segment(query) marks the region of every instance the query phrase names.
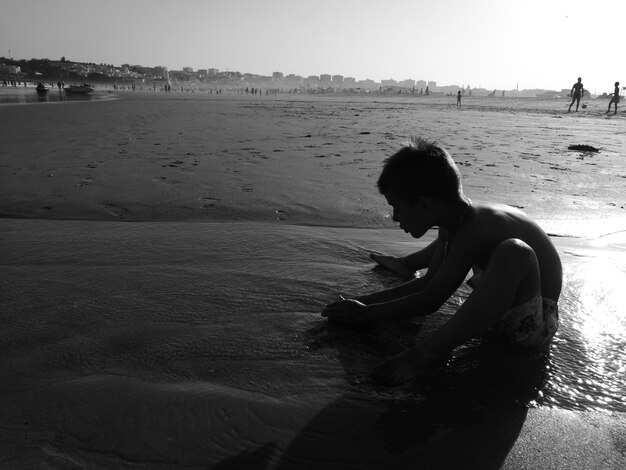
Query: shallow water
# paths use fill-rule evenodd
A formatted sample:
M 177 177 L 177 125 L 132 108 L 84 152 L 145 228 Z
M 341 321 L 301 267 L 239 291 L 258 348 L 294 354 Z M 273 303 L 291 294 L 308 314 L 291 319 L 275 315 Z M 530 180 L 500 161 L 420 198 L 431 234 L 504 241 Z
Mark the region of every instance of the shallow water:
M 96 90 L 92 93 L 86 94 L 67 93 L 55 87 L 49 87 L 48 93 L 42 94 L 38 94 L 33 86 L 26 87 L 22 86 L 17 87 L 0 87 L 0 106 L 7 105 L 41 104 L 48 103 L 61 103 L 82 102 L 97 101 L 115 99 L 115 95 L 105 90 Z
M 246 222 L 139 223 L 3 220 L 0 225 L 3 242 L 0 334 L 1 415 L 13 435 L 21 435 L 24 441 L 49 441 L 48 430 L 59 429 L 64 441 L 32 451 L 39 459 L 43 451 L 53 462 L 76 462 L 118 465 L 120 456 L 125 461 L 193 464 L 224 461 L 237 454 L 253 461 L 275 459 L 274 450 L 290 443 L 277 468 L 289 468 L 289 457 L 307 455 L 308 463 L 298 462 L 298 468 L 315 468 L 320 456 L 297 447 L 311 438 L 318 446 L 358 427 L 380 452 L 400 452 L 485 410 L 547 406 L 570 410 L 626 411 L 626 324 L 623 289 L 626 278 L 626 253 L 623 234 L 602 240 L 556 239 L 565 266 L 565 286 L 561 302 L 561 324 L 547 361 L 523 361 L 513 358 L 490 358 L 482 354 L 478 340 L 458 349 L 449 367 L 416 387 L 386 388 L 372 384 L 369 371 L 379 361 L 415 343 L 424 334 L 445 322 L 469 291 L 465 286 L 440 311 L 423 320 L 353 328 L 329 325 L 320 315 L 323 306 L 341 293 L 354 294 L 391 285 L 398 279 L 374 268 L 368 256 L 371 250 L 399 255 L 418 248 L 428 241 L 410 240 L 398 230 L 312 227 Z M 337 455 L 334 462 L 353 462 L 354 454 Z
M 324 387 L 362 384 L 363 392 L 372 393 L 368 372 L 377 361 L 409 345 L 446 320 L 470 290 L 464 286 L 440 312 L 422 320 L 354 329 L 329 326 L 319 315 L 324 305 L 342 292 L 349 295 L 378 289 L 398 282 L 393 276 L 374 269 L 368 255 L 371 250 L 402 254 L 417 248 L 424 242 L 409 240 L 400 231 L 380 229 L 338 229 L 255 223 L 130 224 L 38 221 L 2 221 L 3 232 L 24 231 L 15 245 L 6 247 L 2 265 L 5 303 L 3 315 L 4 368 L 19 375 L 42 379 L 104 374 L 126 375 L 149 381 L 207 381 L 229 387 L 278 395 L 296 393 L 304 383 Z M 626 411 L 626 385 L 623 380 L 626 363 L 626 321 L 622 286 L 626 275 L 626 254 L 622 243 L 598 247 L 586 242 L 556 239 L 564 260 L 565 284 L 560 303 L 561 324 L 548 361 L 548 375 L 534 401 L 566 409 L 598 409 Z M 475 367 L 476 344 L 461 349 L 451 370 Z M 39 227 L 45 227 L 46 239 L 38 237 Z M 26 230 L 30 223 L 37 231 Z

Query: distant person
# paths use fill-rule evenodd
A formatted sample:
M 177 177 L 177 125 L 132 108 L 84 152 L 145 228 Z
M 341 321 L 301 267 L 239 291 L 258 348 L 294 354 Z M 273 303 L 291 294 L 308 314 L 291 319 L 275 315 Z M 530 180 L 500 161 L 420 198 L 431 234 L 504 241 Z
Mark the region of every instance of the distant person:
M 570 113 L 572 105 L 576 102 L 576 112 L 578 111 L 579 105 L 584 92 L 584 87 L 581 81 L 582 80 L 579 76 L 576 83 L 573 86 L 571 90 L 570 95 L 572 97 L 572 101 L 569 106 L 568 111 Z
M 615 86 L 613 96 L 609 103 L 607 113 L 609 113 L 610 112 L 611 104 L 615 104 L 615 109 L 614 114 L 618 113 L 617 112 L 617 106 L 619 102 L 620 98 L 619 82 L 615 82 Z
M 462 95 L 462 93 L 460 89 L 457 93 L 457 107 L 461 107 Z
M 350 324 L 405 320 L 414 317 L 422 317 L 437 311 L 458 289 L 471 269 L 473 274 L 470 284 L 474 290 L 447 323 L 424 338 L 415 346 L 377 366 L 374 371 L 374 379 L 389 386 L 411 381 L 426 372 L 431 366 L 445 363 L 453 349 L 475 337 L 484 336 L 485 340 L 506 350 L 526 351 L 533 355 L 545 353 L 558 327 L 558 301 L 562 286 L 562 266 L 557 249 L 542 228 L 519 209 L 502 204 L 473 204 L 463 191 L 460 172 L 448 152 L 433 142 L 413 138 L 410 143 L 386 160 L 377 184 L 378 188 L 392 208 L 394 221 L 414 238 L 420 238 L 431 228 L 438 227 L 438 239 L 423 250 L 402 258 L 379 255 L 371 256 L 380 265 L 400 275 L 413 277 L 404 284 L 374 293 L 337 301 L 326 306 L 321 315 L 333 321 Z M 429 265 L 427 274 L 418 278 L 411 276 L 425 264 Z

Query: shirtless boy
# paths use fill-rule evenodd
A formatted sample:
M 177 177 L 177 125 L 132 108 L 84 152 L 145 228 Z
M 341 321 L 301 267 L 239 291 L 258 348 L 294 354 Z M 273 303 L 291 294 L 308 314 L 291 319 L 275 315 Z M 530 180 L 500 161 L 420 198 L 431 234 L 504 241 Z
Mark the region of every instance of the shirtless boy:
M 611 104 L 615 104 L 615 109 L 614 114 L 618 113 L 617 112 L 617 106 L 620 100 L 620 97 L 619 82 L 615 82 L 613 96 L 609 103 L 607 113 L 609 113 L 610 112 Z
M 572 100 L 567 111 L 570 112 L 572 106 L 576 101 L 576 112 L 578 111 L 579 105 L 584 92 L 584 87 L 581 81 L 582 80 L 579 76 L 576 83 L 574 84 L 570 93 Z
M 356 323 L 406 319 L 435 312 L 450 298 L 462 283 L 471 268 L 473 292 L 448 322 L 414 347 L 381 363 L 374 371 L 374 380 L 391 385 L 411 381 L 423 373 L 430 365 L 448 356 L 453 349 L 472 338 L 484 334 L 508 347 L 545 351 L 558 327 L 557 302 L 562 288 L 562 266 L 557 250 L 545 232 L 522 211 L 502 204 L 474 204 L 464 195 L 459 171 L 449 154 L 435 143 L 416 138 L 387 160 L 378 181 L 378 188 L 393 209 L 393 219 L 406 232 L 419 239 L 432 227 L 438 227 L 437 240 L 421 251 L 403 258 L 372 256 L 378 263 L 402 275 L 413 273 L 424 264 L 429 265 L 426 274 L 393 288 L 329 304 L 321 314 L 330 320 L 347 323 Z

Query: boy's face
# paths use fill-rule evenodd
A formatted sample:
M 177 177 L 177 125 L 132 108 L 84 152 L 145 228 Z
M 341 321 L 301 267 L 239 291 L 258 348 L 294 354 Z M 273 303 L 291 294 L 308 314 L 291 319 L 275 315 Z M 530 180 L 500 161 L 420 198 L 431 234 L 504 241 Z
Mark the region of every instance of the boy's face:
M 430 222 L 427 209 L 420 199 L 413 204 L 403 199 L 398 197 L 392 193 L 384 195 L 388 203 L 393 208 L 392 220 L 399 223 L 401 229 L 410 234 L 415 238 L 419 238 L 425 234 L 432 226 Z

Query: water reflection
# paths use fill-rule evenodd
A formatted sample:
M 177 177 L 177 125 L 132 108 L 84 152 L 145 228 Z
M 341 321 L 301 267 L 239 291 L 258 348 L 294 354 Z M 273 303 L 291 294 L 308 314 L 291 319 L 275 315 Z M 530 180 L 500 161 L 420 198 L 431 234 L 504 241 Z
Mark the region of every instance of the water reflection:
M 552 361 L 553 368 L 547 389 L 545 403 L 571 409 L 611 409 L 617 411 L 626 411 L 626 356 L 624 349 L 626 342 L 626 254 L 619 249 L 613 251 L 606 249 L 598 256 L 592 256 L 571 266 L 571 272 L 566 273 L 568 278 L 565 292 L 562 296 L 564 311 L 568 313 L 561 318 L 561 328 L 553 344 Z
M 108 90 L 100 90 L 96 89 L 93 93 L 85 94 L 67 93 L 62 90 L 50 88 L 48 92 L 43 94 L 37 93 L 33 87 L 2 87 L 0 90 L 0 106 L 5 105 L 21 105 L 26 104 L 49 103 L 72 102 L 97 101 L 103 100 L 116 99 L 116 96 Z
M 624 310 L 626 303 L 626 295 L 624 273 L 614 265 L 606 260 L 595 260 L 588 264 L 582 276 L 585 280 L 581 288 L 578 316 L 581 320 L 580 329 L 589 349 L 597 349 L 616 339 L 623 346 L 625 337 L 626 325 L 626 316 Z

